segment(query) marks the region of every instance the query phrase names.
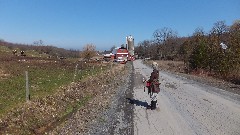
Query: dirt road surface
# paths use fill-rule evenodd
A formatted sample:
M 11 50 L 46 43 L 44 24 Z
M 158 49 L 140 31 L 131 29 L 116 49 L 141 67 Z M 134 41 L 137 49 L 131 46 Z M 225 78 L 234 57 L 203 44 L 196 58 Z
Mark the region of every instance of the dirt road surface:
M 148 78 L 152 70 L 151 68 L 144 65 L 140 60 L 133 61 L 134 73 L 134 79 L 133 96 L 131 100 L 134 107 L 133 121 L 134 127 L 134 134 L 137 135 L 240 135 L 240 96 L 223 90 L 196 82 L 185 78 L 161 71 L 160 74 L 160 80 L 161 84 L 160 87 L 161 91 L 158 97 L 157 108 L 156 110 L 147 110 L 146 106 L 151 102 L 147 92 L 144 92 L 144 84 L 142 82 L 142 77 Z

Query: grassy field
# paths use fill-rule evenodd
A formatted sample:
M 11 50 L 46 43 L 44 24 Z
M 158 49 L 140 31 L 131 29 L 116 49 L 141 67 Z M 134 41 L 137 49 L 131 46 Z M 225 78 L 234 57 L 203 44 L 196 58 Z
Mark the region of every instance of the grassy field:
M 45 57 L 41 57 L 33 51 L 27 51 L 27 57 L 16 56 L 12 55 L 11 51 L 7 48 L 1 46 L 0 51 L 0 94 L 1 92 L 0 99 L 0 116 L 5 114 L 11 110 L 12 108 L 16 107 L 20 104 L 24 103 L 26 98 L 26 92 L 25 94 L 26 88 L 25 71 L 28 71 L 30 95 L 31 99 L 42 97 L 49 95 L 54 94 L 59 87 L 69 84 L 74 81 L 78 81 L 90 74 L 93 75 L 97 73 L 101 70 L 99 66 L 95 66 L 95 68 L 92 66 L 84 63 L 80 63 L 75 59 L 67 60 L 49 59 Z
M 19 49 L 17 54 L 15 56 L 9 48 L 0 45 L 0 121 L 0 134 L 42 134 L 47 131 L 62 123 L 64 121 L 78 110 L 85 107 L 86 104 L 100 95 L 104 90 L 106 83 L 114 82 L 116 75 L 121 75 L 121 71 L 125 68 L 119 68 L 124 65 L 94 62 L 81 62 L 74 58 L 69 58 L 61 60 L 56 58 L 49 58 L 47 54 L 41 53 L 41 54 L 33 50 L 29 50 L 25 51 L 26 56 L 20 56 Z M 25 71 L 28 71 L 30 98 L 30 102 L 26 102 L 26 80 Z

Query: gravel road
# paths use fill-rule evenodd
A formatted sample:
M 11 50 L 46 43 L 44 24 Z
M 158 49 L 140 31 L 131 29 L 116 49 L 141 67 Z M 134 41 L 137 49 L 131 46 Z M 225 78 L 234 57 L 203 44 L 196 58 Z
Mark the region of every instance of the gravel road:
M 133 124 L 134 122 L 134 134 L 137 135 L 203 135 L 240 135 L 240 95 L 234 94 L 227 91 L 204 84 L 162 71 L 160 73 L 160 79 L 161 83 L 160 87 L 161 91 L 158 98 L 157 109 L 155 110 L 146 110 L 146 106 L 150 103 L 150 99 L 146 92 L 144 92 L 142 78 L 149 78 L 152 69 L 142 64 L 140 60 L 133 61 L 134 71 L 134 78 L 133 97 L 131 100 L 134 107 Z

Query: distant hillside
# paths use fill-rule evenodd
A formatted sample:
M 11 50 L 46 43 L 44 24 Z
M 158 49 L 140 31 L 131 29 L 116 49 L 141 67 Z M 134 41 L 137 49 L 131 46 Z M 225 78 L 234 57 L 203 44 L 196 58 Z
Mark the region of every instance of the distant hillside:
M 26 53 L 26 55 L 28 55 L 27 52 L 31 52 L 30 54 L 33 55 L 47 55 L 53 57 L 63 57 L 72 58 L 76 58 L 80 57 L 80 52 L 76 50 L 67 50 L 62 48 L 58 48 L 53 46 L 47 46 L 43 45 L 39 46 L 35 45 L 29 45 L 21 44 L 11 43 L 3 41 L 0 41 L 0 45 L 2 53 L 3 53 L 3 50 L 5 50 L 5 52 L 12 53 L 12 50 L 17 50 L 18 52 L 23 51 L 25 51 Z

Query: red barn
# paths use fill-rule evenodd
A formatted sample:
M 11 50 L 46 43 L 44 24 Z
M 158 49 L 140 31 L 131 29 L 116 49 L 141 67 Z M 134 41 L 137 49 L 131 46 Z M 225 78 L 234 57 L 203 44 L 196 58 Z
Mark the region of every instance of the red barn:
M 116 50 L 116 56 L 115 56 L 117 61 L 120 62 L 127 61 L 129 56 L 129 53 L 127 49 L 123 47 L 122 47 Z

